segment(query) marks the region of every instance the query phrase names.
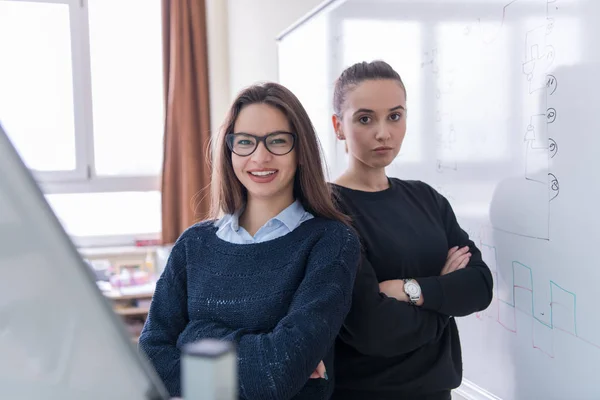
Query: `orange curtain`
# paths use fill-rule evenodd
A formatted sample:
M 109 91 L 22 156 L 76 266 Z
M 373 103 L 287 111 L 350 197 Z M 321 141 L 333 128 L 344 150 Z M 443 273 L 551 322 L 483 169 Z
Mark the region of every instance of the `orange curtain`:
M 210 136 L 207 38 L 205 4 L 205 0 L 162 0 L 163 14 L 163 31 L 164 75 L 166 118 L 164 144 L 164 159 L 162 179 L 162 240 L 164 244 L 174 243 L 181 233 L 188 227 L 200 219 L 205 218 L 209 210 L 210 162 L 206 157 Z

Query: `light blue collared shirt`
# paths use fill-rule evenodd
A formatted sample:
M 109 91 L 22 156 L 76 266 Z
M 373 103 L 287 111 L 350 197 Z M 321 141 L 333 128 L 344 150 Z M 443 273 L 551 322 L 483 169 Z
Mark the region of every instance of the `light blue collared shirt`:
M 295 229 L 302 223 L 312 218 L 312 214 L 306 211 L 300 202 L 297 200 L 276 216 L 272 218 L 256 232 L 253 238 L 243 227 L 239 226 L 239 217 L 242 211 L 239 211 L 234 214 L 228 214 L 222 217 L 215 225 L 218 229 L 216 234 L 221 239 L 231 243 L 240 244 L 248 244 L 265 242 L 271 240 L 281 237 L 291 232 Z

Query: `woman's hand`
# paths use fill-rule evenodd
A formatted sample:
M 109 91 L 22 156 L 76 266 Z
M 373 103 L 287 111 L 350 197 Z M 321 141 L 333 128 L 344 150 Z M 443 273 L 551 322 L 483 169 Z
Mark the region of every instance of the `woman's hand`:
M 320 362 L 314 372 L 311 374 L 310 379 L 328 379 L 325 366 L 322 360 Z
M 467 246 L 460 248 L 457 245 L 448 251 L 447 259 L 445 264 L 440 274 L 442 276 L 463 268 L 467 265 L 470 259 L 471 255 L 469 251 L 469 247 Z
M 390 280 L 384 281 L 379 283 L 380 292 L 391 298 L 394 298 L 399 301 L 403 302 L 410 303 L 410 299 L 404 290 L 404 280 L 400 279 Z M 424 303 L 424 297 L 422 293 L 420 299 L 414 304 L 421 307 Z
M 379 286 L 380 292 L 391 298 L 395 298 L 400 301 L 409 302 L 408 295 L 404 291 L 404 281 L 400 279 L 395 279 L 393 280 L 389 280 L 380 282 Z
M 468 264 L 471 254 L 468 246 L 461 248 L 457 246 L 449 249 L 446 262 L 440 274 L 442 276 L 463 268 Z M 379 283 L 379 291 L 389 297 L 397 299 L 398 301 L 407 302 L 411 302 L 408 296 L 404 291 L 404 281 L 401 279 L 395 279 L 384 281 Z M 416 305 L 421 306 L 424 302 L 423 296 L 421 293 L 421 297 Z

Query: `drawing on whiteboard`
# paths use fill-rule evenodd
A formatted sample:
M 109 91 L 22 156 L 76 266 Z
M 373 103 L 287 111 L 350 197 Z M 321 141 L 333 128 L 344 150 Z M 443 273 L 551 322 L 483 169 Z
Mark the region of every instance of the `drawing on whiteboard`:
M 555 140 L 551 138 L 545 139 L 546 135 L 540 134 L 539 130 L 533 120 L 542 117 L 547 118 L 547 114 L 540 114 L 531 116 L 531 122 L 527 127 L 524 139 L 526 143 L 525 164 L 525 179 L 543 184 L 548 183 L 547 175 L 550 174 L 550 159 L 555 157 L 558 152 L 558 146 Z M 556 118 L 556 112 L 554 112 L 554 118 Z
M 439 53 L 437 47 L 435 47 L 428 51 L 423 52 L 423 59 L 420 65 L 422 69 L 427 66 L 431 66 L 431 72 L 437 76 L 436 98 L 440 99 L 442 95 L 451 93 L 452 92 L 455 76 L 455 69 L 452 67 L 446 69 L 443 74 L 439 74 L 440 70 Z
M 554 174 L 550 173 L 548 173 L 549 178 L 550 198 L 549 202 L 550 201 L 554 200 L 559 194 L 560 191 L 559 182 L 557 178 Z
M 545 115 L 548 123 L 553 123 L 556 119 L 556 110 L 553 108 L 548 108 Z
M 549 97 L 554 95 L 558 87 L 557 77 L 549 72 L 555 61 L 556 53 L 550 39 L 555 26 L 555 20 L 550 15 L 550 6 L 556 0 L 545 0 L 545 19 L 539 22 L 535 28 L 527 30 L 524 39 L 524 58 L 521 66 L 522 72 L 525 76 L 527 88 L 526 95 L 532 102 L 533 110 L 525 129 L 524 140 L 525 169 L 524 176 L 529 186 L 520 188 L 523 193 L 527 192 L 529 201 L 538 201 L 535 222 L 527 223 L 516 221 L 499 221 L 498 230 L 520 236 L 546 240 L 550 240 L 550 210 L 549 203 L 557 198 L 560 192 L 559 179 L 552 173 L 550 160 L 556 156 L 558 152 L 557 141 L 549 136 L 550 124 L 554 123 L 557 117 L 557 110 L 548 105 Z
M 436 47 L 435 47 L 428 51 L 424 52 L 422 56 L 423 58 L 422 62 L 421 63 L 421 68 L 423 68 L 430 65 L 432 69 L 432 73 L 436 74 L 439 72 L 439 68 L 437 60 L 438 56 L 438 51 Z
M 549 138 L 549 147 L 550 157 L 553 158 L 555 157 L 558 152 L 558 146 L 555 140 L 551 138 Z
M 550 74 L 546 76 L 546 82 L 547 94 L 550 95 L 554 94 L 558 86 L 558 82 L 555 76 Z
M 436 136 L 437 148 L 448 154 L 452 152 L 454 146 L 457 142 L 457 133 L 454 124 L 453 116 L 451 111 L 447 111 L 440 101 L 441 97 L 451 96 L 453 92 L 453 87 L 455 80 L 455 70 L 453 67 L 445 68 L 443 73 L 439 73 L 440 69 L 438 60 L 439 54 L 437 48 L 433 48 L 431 51 L 423 52 L 424 60 L 421 64 L 422 68 L 430 65 L 432 69 L 431 71 L 435 76 L 436 85 L 435 94 L 438 107 L 435 118 L 436 122 L 445 124 L 439 128 Z M 448 171 L 458 171 L 458 163 L 454 160 L 445 158 L 442 154 L 436 161 L 436 170 L 439 174 Z
M 452 150 L 453 146 L 457 140 L 456 136 L 456 132 L 453 124 L 449 124 L 447 131 L 441 131 L 437 136 L 437 143 L 439 148 L 446 150 Z
M 529 93 L 531 94 L 537 91 L 545 89 L 550 89 L 548 94 L 553 94 L 556 89 L 557 82 L 555 77 L 546 73 L 553 64 L 556 57 L 554 47 L 548 41 L 548 37 L 554 28 L 554 18 L 549 17 L 549 4 L 555 1 L 550 0 L 546 2 L 546 20 L 544 24 L 530 30 L 525 33 L 525 58 L 522 66 L 522 70 L 529 84 Z
M 507 9 L 513 4 L 520 0 L 512 0 L 503 6 L 502 11 L 502 16 L 500 20 L 500 25 L 493 28 L 491 33 L 489 35 L 481 25 L 481 18 L 477 18 L 476 22 L 474 23 L 480 36 L 481 40 L 484 44 L 489 44 L 494 42 L 500 35 L 502 33 L 506 18 Z M 464 33 L 465 35 L 469 35 L 473 30 L 471 25 L 465 26 Z
M 494 231 L 502 232 L 517 236 L 546 241 L 550 241 L 550 198 L 548 182 L 549 178 L 546 171 L 546 180 L 542 183 L 525 179 L 522 175 L 501 180 L 494 189 L 489 210 L 489 221 Z
M 523 72 L 526 76 L 529 83 L 529 93 L 531 94 L 539 90 L 542 90 L 548 88 L 548 84 L 546 71 L 548 70 L 554 61 L 555 56 L 554 47 L 546 44 L 544 53 L 539 54 L 539 44 L 534 44 L 529 47 L 529 52 L 527 60 L 523 64 Z
M 549 281 L 549 294 L 548 309 L 544 311 L 536 309 L 534 284 L 532 268 L 519 261 L 513 261 L 508 282 L 512 287 L 507 294 L 506 298 L 500 294 L 500 289 L 497 283 L 500 277 L 497 265 L 496 247 L 480 242 L 479 247 L 482 253 L 482 257 L 491 270 L 494 282 L 494 291 L 492 303 L 487 309 L 476 314 L 476 318 L 481 321 L 489 319 L 493 320 L 503 328 L 515 334 L 519 332 L 517 324 L 517 312 L 531 318 L 531 332 L 532 348 L 540 351 L 549 357 L 554 359 L 554 331 L 560 331 L 576 338 L 600 351 L 600 344 L 588 340 L 579 334 L 577 320 L 577 297 L 575 293 L 566 289 L 553 280 Z
M 455 128 L 453 115 L 450 110 L 452 101 L 445 101 L 447 97 L 451 97 L 454 92 L 454 85 L 456 78 L 456 70 L 453 66 L 445 67 L 442 72 L 439 59 L 440 55 L 439 50 L 435 47 L 423 53 L 423 60 L 421 64 L 421 68 L 430 66 L 435 82 L 435 95 L 436 103 L 438 108 L 435 114 L 435 121 L 440 124 L 437 130 L 436 137 L 437 147 L 442 153 L 436 161 L 436 171 L 439 173 L 458 170 L 458 163 L 451 155 L 458 140 L 457 130 Z
M 549 6 L 557 0 L 546 0 L 546 23 L 526 32 L 525 37 L 525 60 L 522 66 L 523 71 L 529 84 L 529 95 L 542 90 L 547 105 L 548 97 L 556 93 L 558 82 L 554 75 L 548 74 L 548 70 L 553 64 L 555 57 L 554 47 L 548 41 L 548 37 L 554 28 L 554 19 L 549 16 Z M 549 139 L 547 124 L 553 123 L 557 116 L 556 109 L 547 106 L 546 113 L 531 115 L 525 136 L 526 146 L 526 179 L 546 184 L 549 171 L 549 159 L 556 155 L 556 141 Z M 544 49 L 541 55 L 539 49 Z M 545 118 L 545 123 L 540 119 Z
M 458 170 L 458 166 L 456 161 L 446 161 L 439 159 L 438 159 L 436 164 L 436 168 L 437 172 L 442 173 L 446 171 L 456 171 Z
M 441 99 L 442 95 L 446 95 L 451 93 L 452 89 L 453 81 L 449 80 L 438 85 L 435 96 L 437 100 Z
M 512 0 L 504 5 L 502 8 L 502 13 L 499 26 L 491 29 L 484 29 L 482 26 L 482 17 L 478 18 L 471 24 L 464 27 L 463 34 L 465 35 L 469 35 L 476 30 L 479 34 L 482 43 L 486 44 L 490 44 L 497 40 L 503 30 L 507 17 L 507 11 L 509 7 L 520 0 Z M 547 23 L 544 25 L 546 34 L 550 34 L 554 27 L 554 19 L 550 17 L 550 5 L 558 0 L 546 0 L 545 2 L 546 16 Z M 486 18 L 486 20 L 497 20 L 494 18 Z M 558 10 L 558 6 L 554 8 Z M 485 32 L 489 30 L 491 32 Z
M 549 171 L 550 148 L 550 144 L 547 133 L 547 122 L 548 118 L 547 114 L 538 114 L 530 116 L 530 121 L 527 127 L 524 139 L 526 143 L 525 166 L 525 179 L 543 184 L 547 184 L 547 175 Z M 557 115 L 553 110 L 553 119 Z

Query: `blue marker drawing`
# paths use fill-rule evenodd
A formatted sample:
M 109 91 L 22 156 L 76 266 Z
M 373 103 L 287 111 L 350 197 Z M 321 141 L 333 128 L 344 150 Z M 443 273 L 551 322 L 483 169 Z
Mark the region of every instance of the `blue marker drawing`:
M 498 286 L 499 276 L 498 270 L 491 267 L 497 265 L 497 255 L 495 246 L 479 243 L 483 255 L 488 254 L 490 259 L 485 261 L 490 266 L 494 279 L 494 297 L 492 303 L 488 309 L 475 315 L 481 321 L 484 316 L 494 320 L 505 329 L 513 333 L 517 334 L 516 312 L 518 311 L 532 317 L 532 347 L 554 359 L 553 344 L 553 337 L 548 341 L 544 342 L 544 335 L 555 330 L 565 333 L 577 338 L 583 342 L 600 350 L 600 345 L 584 338 L 579 335 L 577 323 L 577 297 L 575 292 L 566 289 L 553 280 L 549 281 L 550 296 L 549 309 L 549 316 L 543 311 L 537 310 L 535 304 L 535 292 L 533 282 L 533 272 L 532 268 L 519 261 L 512 261 L 511 269 L 512 299 L 501 299 Z M 520 308 L 519 304 L 526 300 L 529 305 L 528 295 L 530 298 L 530 309 Z M 494 305 L 497 310 L 492 310 Z

